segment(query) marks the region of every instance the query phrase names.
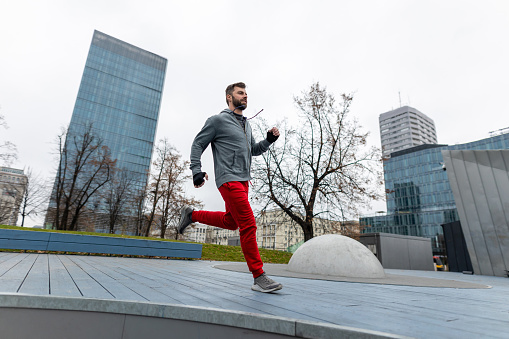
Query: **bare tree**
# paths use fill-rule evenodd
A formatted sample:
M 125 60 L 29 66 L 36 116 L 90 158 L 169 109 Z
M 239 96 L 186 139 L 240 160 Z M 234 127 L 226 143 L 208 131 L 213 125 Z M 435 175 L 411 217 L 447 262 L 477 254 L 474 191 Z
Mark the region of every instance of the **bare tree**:
M 11 142 L 3 140 L 0 140 L 0 163 L 9 164 L 13 161 L 17 159 L 17 149 L 15 145 Z M 8 126 L 4 116 L 0 114 L 0 130 L 1 128 L 5 129 L 8 129 Z
M 303 229 L 305 242 L 313 237 L 313 219 L 317 217 L 340 221 L 358 212 L 358 208 L 365 205 L 371 200 L 379 198 L 378 187 L 381 183 L 380 154 L 379 149 L 366 147 L 366 139 L 369 133 L 362 132 L 358 122 L 350 117 L 350 107 L 353 99 L 352 95 L 342 94 L 340 103 L 316 82 L 299 97 L 293 97 L 300 114 L 299 128 L 292 129 L 286 122 L 282 127 L 280 140 L 276 141 L 266 153 L 255 161 L 253 173 L 255 180 L 254 198 L 264 209 L 278 207 Z M 262 120 L 258 125 L 260 133 L 267 130 L 266 123 Z
M 171 232 L 171 236 L 178 240 L 177 226 L 180 216 L 180 210 L 183 205 L 188 205 L 197 208 L 202 208 L 202 202 L 192 197 L 187 197 L 184 190 L 184 182 L 191 179 L 191 175 L 185 175 L 185 171 L 189 168 L 189 162 L 181 160 L 181 156 L 174 148 L 168 155 L 168 166 L 164 173 L 164 179 L 162 187 L 162 198 L 158 207 L 158 211 L 160 215 L 158 225 L 161 231 L 159 237 L 164 238 L 168 228 Z
M 158 207 L 160 201 L 163 197 L 162 189 L 165 178 L 164 172 L 166 171 L 169 162 L 168 155 L 171 151 L 172 147 L 166 139 L 159 141 L 155 150 L 156 158 L 152 164 L 153 173 L 149 177 L 149 181 L 147 195 L 150 206 L 147 223 L 143 231 L 143 235 L 147 237 L 149 236 L 151 227 L 153 226 L 155 220 Z
M 57 137 L 58 151 L 60 158 L 49 209 L 47 219 L 52 221 L 55 228 L 61 230 L 76 230 L 80 216 L 87 210 L 94 210 L 99 204 L 100 199 L 96 199 L 94 208 L 91 198 L 99 198 L 100 189 L 109 181 L 112 171 L 115 167 L 115 161 L 111 160 L 109 148 L 103 144 L 102 140 L 93 134 L 92 124 L 88 126 L 80 133 L 66 129 Z
M 148 192 L 150 204 L 150 211 L 148 219 L 148 226 L 145 235 L 148 236 L 150 227 L 155 224 L 160 230 L 160 237 L 164 239 L 168 226 L 171 229 L 175 228 L 178 221 L 180 208 L 185 204 L 196 207 L 201 207 L 201 202 L 186 196 L 184 189 L 184 184 L 186 180 L 190 180 L 192 176 L 184 174 L 190 164 L 186 161 L 183 161 L 181 155 L 174 147 L 170 145 L 167 139 L 161 139 L 156 148 L 157 157 L 153 163 L 153 168 L 154 172 L 150 178 L 149 188 Z M 175 233 L 175 237 L 179 236 Z
M 21 223 L 21 227 L 25 226 L 24 225 L 25 218 L 33 216 L 45 211 L 49 195 L 48 190 L 48 186 L 45 180 L 38 174 L 34 174 L 31 168 L 28 168 L 26 174 L 26 181 L 22 198 L 20 206 Z
M 145 230 L 148 226 L 148 220 L 147 216 L 148 210 L 147 202 L 148 190 L 148 184 L 144 187 L 134 192 L 133 196 L 134 208 L 134 217 L 136 224 L 136 236 L 142 236 Z
M 108 217 L 108 223 L 109 233 L 114 234 L 118 223 L 127 216 L 130 216 L 130 213 L 127 213 L 127 208 L 129 204 L 133 203 L 133 192 L 132 187 L 134 183 L 134 179 L 131 172 L 127 170 L 117 170 L 112 174 L 111 179 L 107 184 L 104 195 Z

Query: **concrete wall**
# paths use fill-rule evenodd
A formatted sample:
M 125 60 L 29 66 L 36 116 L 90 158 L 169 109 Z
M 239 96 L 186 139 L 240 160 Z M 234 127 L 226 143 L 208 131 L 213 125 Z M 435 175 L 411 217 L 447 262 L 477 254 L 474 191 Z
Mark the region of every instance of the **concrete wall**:
M 391 269 L 426 270 L 434 270 L 432 249 L 431 244 L 431 239 L 427 238 L 400 235 L 384 233 L 371 233 L 361 235 L 360 242 L 372 250 L 379 260 L 384 268 Z
M 10 295 L 0 294 L 0 338 L 5 339 L 35 338 L 44 339 L 74 338 L 78 339 L 99 338 L 125 339 L 148 338 L 187 338 L 191 339 L 216 338 L 257 338 L 261 339 L 292 338 L 349 338 L 354 339 L 377 338 L 403 338 L 402 336 L 386 333 L 343 326 L 251 313 L 190 306 L 109 300 L 27 295 Z
M 464 236 L 474 273 L 483 275 L 506 276 L 509 268 L 509 150 L 499 150 L 459 151 L 443 150 L 442 152 L 451 188 L 453 192 Z

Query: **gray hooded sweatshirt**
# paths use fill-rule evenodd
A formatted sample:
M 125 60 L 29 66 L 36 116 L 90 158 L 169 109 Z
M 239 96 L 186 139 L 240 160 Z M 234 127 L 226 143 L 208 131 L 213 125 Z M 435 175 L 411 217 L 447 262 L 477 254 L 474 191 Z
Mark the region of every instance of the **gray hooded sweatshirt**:
M 245 129 L 230 109 L 224 109 L 221 113 L 208 118 L 204 126 L 194 139 L 191 150 L 190 165 L 193 175 L 201 172 L 201 156 L 210 143 L 211 145 L 213 154 L 216 186 L 219 188 L 223 183 L 234 181 L 246 181 L 251 180 L 250 171 L 252 156 L 257 156 L 268 150 L 270 144 L 267 140 L 263 140 L 257 143 L 252 136 L 252 130 L 248 121 L 244 117 Z

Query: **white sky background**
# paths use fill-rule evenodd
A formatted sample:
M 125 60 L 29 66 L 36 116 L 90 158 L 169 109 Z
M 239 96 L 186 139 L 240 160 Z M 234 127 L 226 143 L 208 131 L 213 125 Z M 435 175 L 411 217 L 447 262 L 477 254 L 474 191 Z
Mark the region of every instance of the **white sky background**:
M 55 166 L 54 141 L 59 132 L 70 120 L 94 29 L 167 58 L 168 64 L 156 140 L 165 137 L 188 159 L 192 140 L 207 118 L 225 108 L 224 89 L 230 83 L 242 81 L 248 84 L 249 105 L 245 115 L 250 116 L 263 108 L 263 115 L 270 123 L 296 115 L 293 99 L 317 80 L 338 97 L 342 92 L 355 92 L 352 113 L 370 134 L 370 144 L 380 146 L 378 120 L 380 114 L 400 106 L 399 91 L 402 104 L 414 107 L 435 120 L 439 143 L 452 144 L 473 141 L 488 137 L 490 132 L 509 126 L 509 104 L 506 93 L 509 88 L 509 1 L 494 1 L 395 1 L 295 1 L 262 0 L 254 1 L 137 1 L 131 0 L 113 1 L 15 0 L 0 3 L 0 114 L 4 115 L 10 128 L 0 131 L 0 141 L 9 140 L 18 146 L 19 160 L 10 166 L 17 168 L 29 167 L 47 177 L 54 177 Z M 223 210 L 223 203 L 212 179 L 206 186 L 198 190 L 189 185 L 188 192 L 204 201 L 206 209 Z M 203 153 L 203 170 L 213 174 L 211 149 Z M 385 202 L 376 202 L 371 211 L 385 209 Z

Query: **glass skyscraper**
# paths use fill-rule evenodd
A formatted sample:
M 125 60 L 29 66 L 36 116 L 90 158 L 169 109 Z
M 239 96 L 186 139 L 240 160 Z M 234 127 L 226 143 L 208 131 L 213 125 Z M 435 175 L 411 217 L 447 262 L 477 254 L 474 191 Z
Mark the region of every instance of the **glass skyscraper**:
M 90 126 L 95 137 L 102 139 L 104 145 L 110 149 L 112 159 L 116 161 L 116 168 L 129 172 L 134 181 L 133 185 L 140 188 L 146 186 L 160 108 L 167 63 L 166 59 L 157 55 L 95 30 L 81 81 L 67 136 L 80 135 Z
M 421 145 L 408 149 L 393 153 L 390 158 L 384 161 L 385 190 L 387 203 L 387 213 L 383 215 L 363 216 L 360 220 L 361 225 L 365 227 L 363 233 L 379 232 L 432 238 L 433 250 L 435 254 L 444 254 L 443 235 L 442 224 L 460 220 L 459 219 L 453 194 L 448 179 L 441 151 L 446 150 L 480 150 L 509 149 L 509 134 L 503 134 L 478 141 L 450 146 L 446 145 Z
M 140 184 L 145 185 L 150 164 L 161 101 L 167 61 L 166 59 L 95 30 L 93 37 L 70 124 L 71 133 L 81 132 L 86 125 L 92 124 L 94 134 L 103 139 L 105 145 L 110 148 L 112 159 L 117 159 L 117 168 L 125 169 L 137 174 L 137 180 Z

